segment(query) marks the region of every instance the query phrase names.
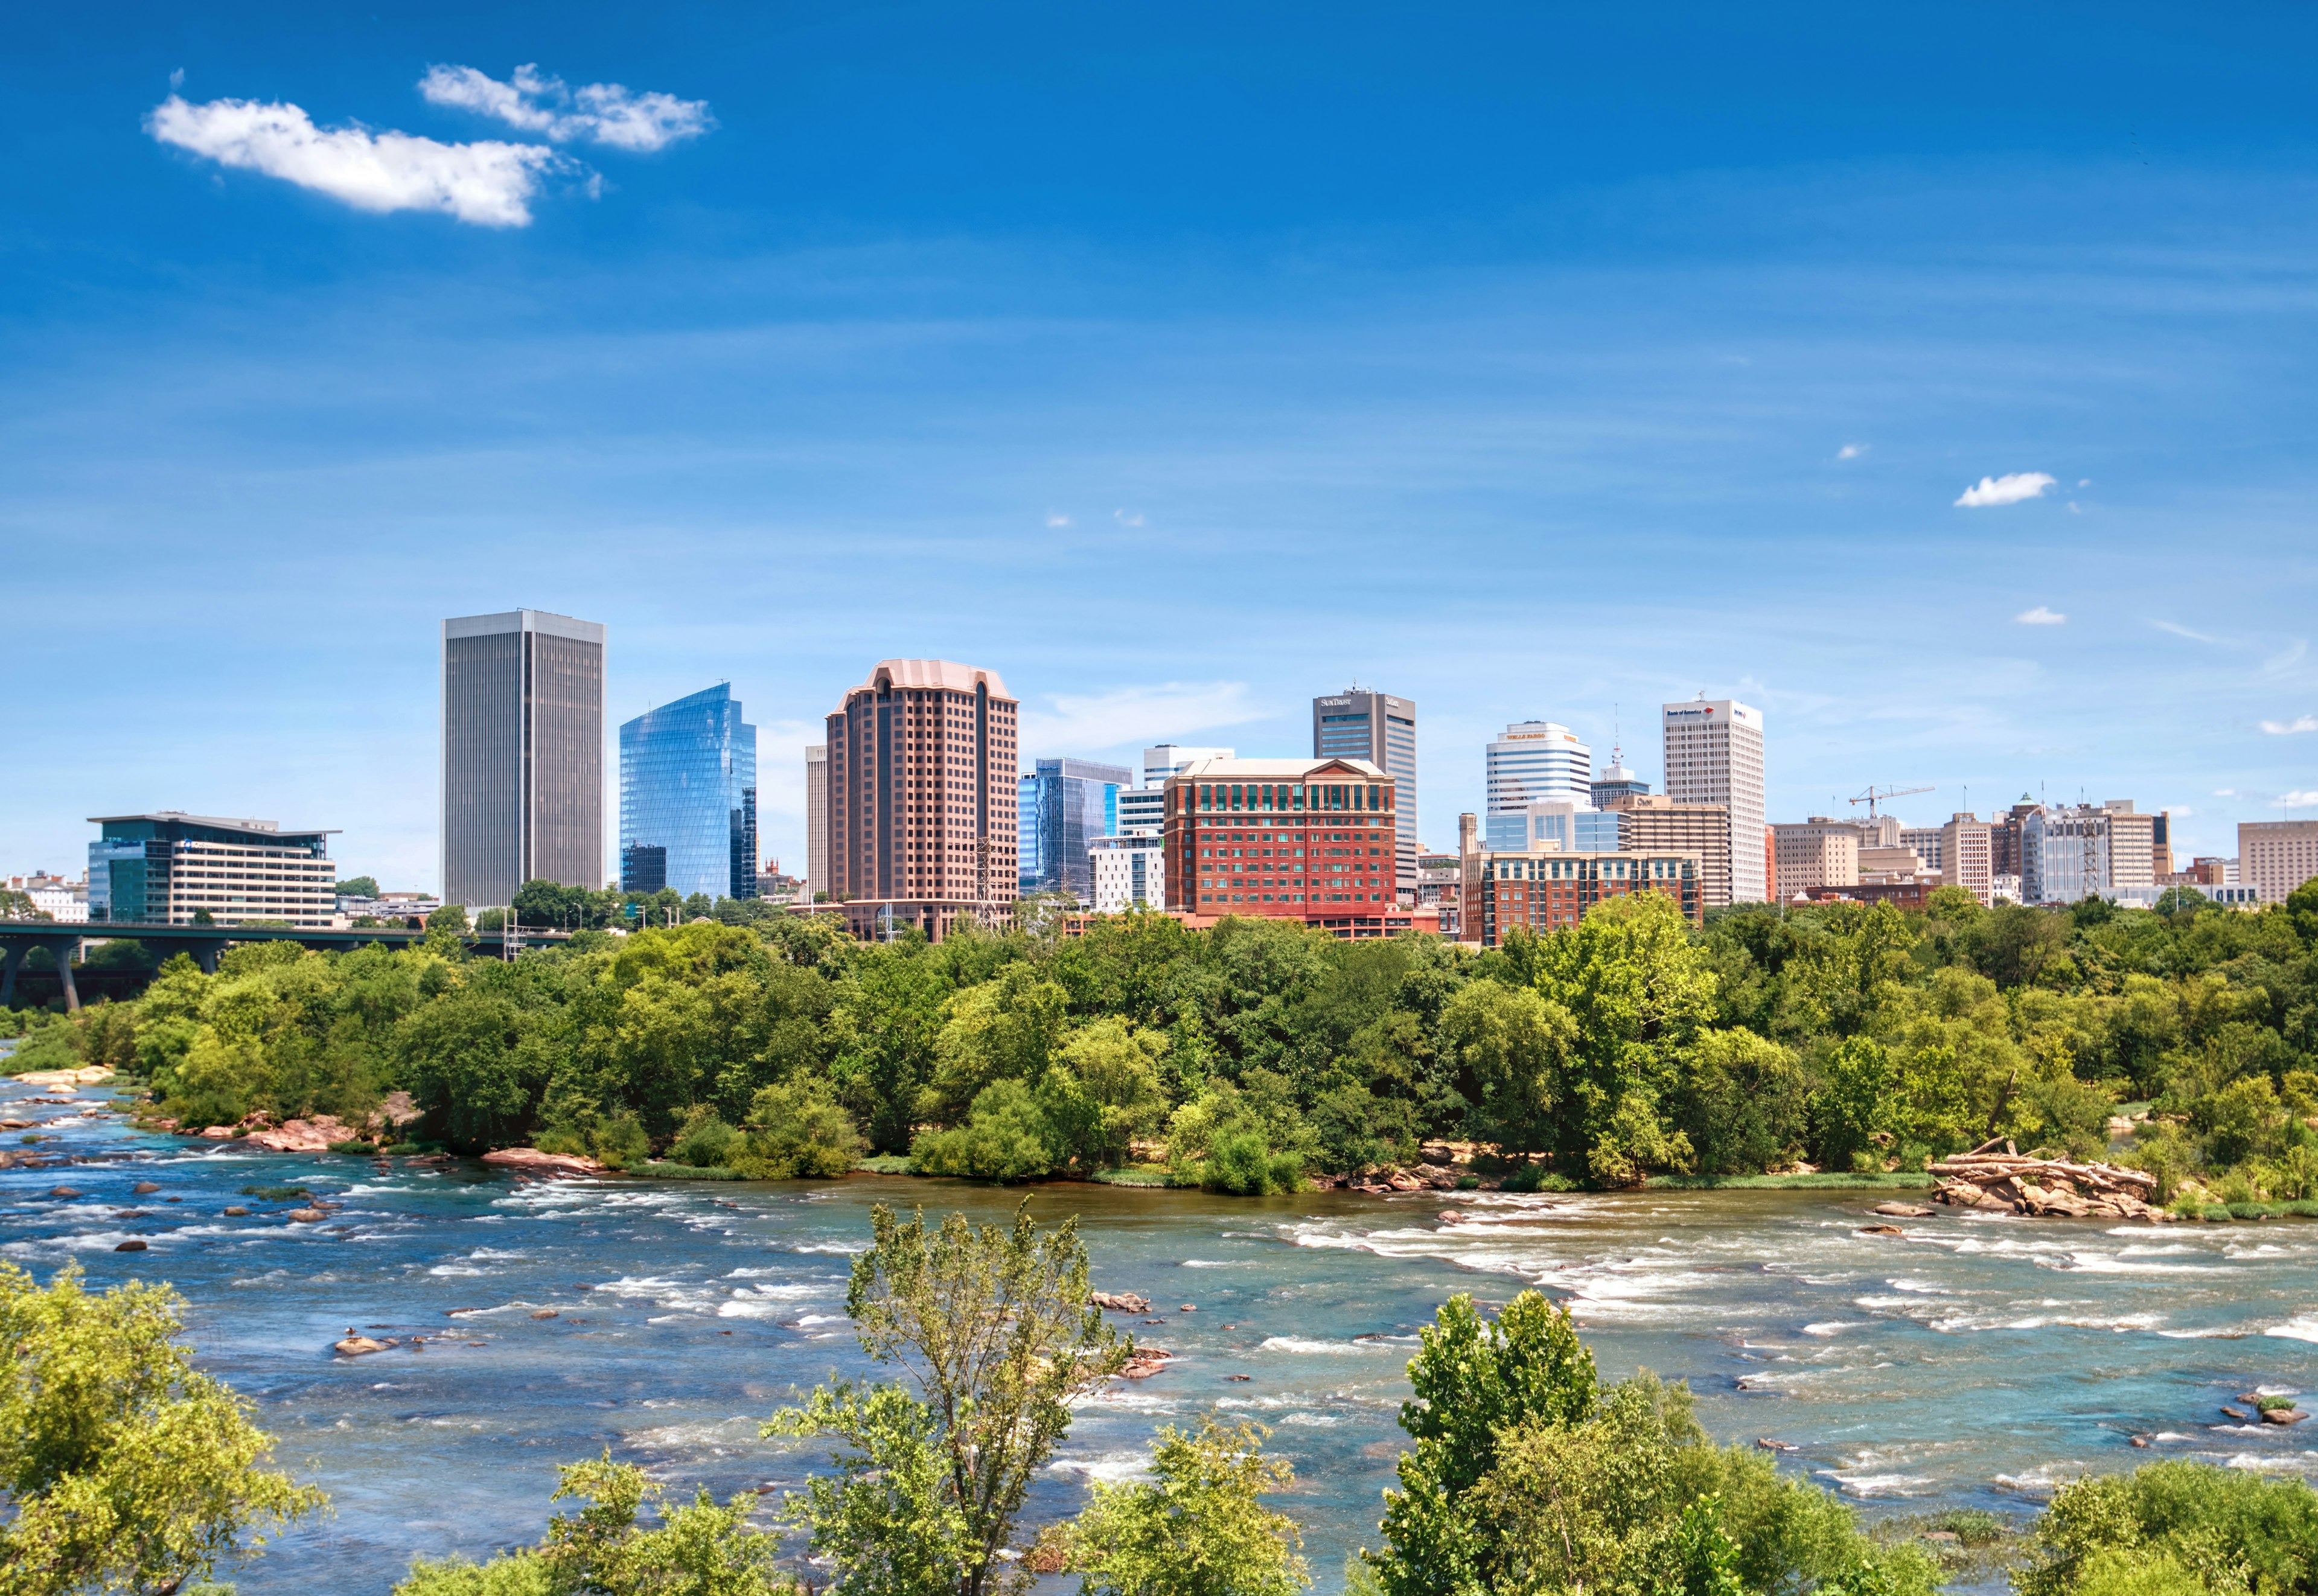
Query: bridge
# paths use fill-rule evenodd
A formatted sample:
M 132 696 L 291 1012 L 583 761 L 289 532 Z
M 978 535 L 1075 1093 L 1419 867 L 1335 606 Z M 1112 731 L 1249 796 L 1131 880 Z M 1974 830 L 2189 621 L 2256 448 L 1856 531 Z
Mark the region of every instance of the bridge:
M 67 922 L 0 920 L 0 1007 L 11 1006 L 24 958 L 34 946 L 48 948 L 54 958 L 68 1011 L 81 1007 L 70 961 L 84 941 L 121 939 L 138 940 L 154 953 L 157 964 L 182 951 L 193 958 L 205 973 L 215 973 L 220 954 L 229 943 L 292 942 L 310 949 L 343 951 L 367 945 L 404 947 L 424 940 L 427 932 L 397 927 L 311 929 L 283 927 L 133 922 Z M 466 933 L 461 939 L 470 952 L 505 957 L 508 937 L 500 931 Z M 568 933 L 524 927 L 514 937 L 517 948 L 566 941 Z

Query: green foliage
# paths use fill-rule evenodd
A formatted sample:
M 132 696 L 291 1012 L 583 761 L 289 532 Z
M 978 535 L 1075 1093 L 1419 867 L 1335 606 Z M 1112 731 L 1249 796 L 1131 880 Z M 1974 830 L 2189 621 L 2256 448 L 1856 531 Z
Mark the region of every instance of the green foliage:
M 376 899 L 382 891 L 375 877 L 365 874 L 337 880 L 335 890 L 339 897 Z
M 2034 1529 L 2040 1558 L 2015 1576 L 2021 1596 L 2170 1596 L 2179 1592 L 2307 1592 L 2318 1565 L 2318 1493 L 2301 1479 L 2268 1479 L 2239 1470 L 2188 1461 L 2167 1461 L 2121 1475 L 2073 1481 L 2057 1493 Z
M 1260 1448 L 1268 1432 L 1252 1423 L 1226 1428 L 1205 1417 L 1191 1433 L 1169 1425 L 1160 1430 L 1149 1481 L 1092 1484 L 1089 1506 L 1053 1538 L 1065 1567 L 1082 1575 L 1082 1596 L 1294 1596 L 1311 1582 L 1295 1521 L 1262 1505 L 1261 1495 L 1289 1486 L 1295 1475 L 1286 1460 L 1264 1457 Z
M 966 1123 L 948 1130 L 925 1134 L 912 1145 L 912 1155 L 919 1172 L 1008 1182 L 1044 1176 L 1058 1166 L 1049 1144 L 1047 1120 L 1032 1091 L 1019 1080 L 1002 1079 L 986 1085 L 975 1098 Z
M 542 1542 L 477 1565 L 462 1558 L 416 1560 L 405 1579 L 394 1586 L 395 1596 L 791 1596 L 798 1586 L 777 1567 L 777 1540 L 747 1523 L 757 1498 L 742 1492 L 720 1507 L 704 1489 L 689 1502 L 671 1499 L 633 1466 L 615 1464 L 607 1450 L 601 1459 L 563 1466 L 554 1499 L 579 1498 L 588 1502 L 576 1514 L 553 1516 Z M 648 1509 L 655 1522 L 651 1529 L 639 1528 L 639 1511 Z
M 739 1146 L 728 1148 L 725 1161 L 752 1179 L 782 1179 L 839 1177 L 852 1169 L 864 1145 L 850 1118 L 820 1081 L 802 1077 L 789 1084 L 764 1086 L 754 1095 Z
M 1751 1449 L 1712 1447 L 1691 1417 L 1689 1393 L 1644 1374 L 1604 1391 L 1564 1311 L 1534 1292 L 1521 1293 L 1492 1324 L 1461 1295 L 1442 1307 L 1408 1369 L 1417 1397 L 1403 1406 L 1401 1422 L 1415 1442 L 1397 1465 L 1402 1489 L 1387 1493 L 1384 1552 L 1365 1555 L 1381 1596 L 1466 1596 L 1478 1590 L 1551 1596 L 1579 1591 L 1619 1596 L 1726 1596 L 1808 1589 L 1866 1596 L 1930 1596 L 1931 1564 L 1913 1550 L 1879 1548 L 1860 1534 L 1848 1509 L 1827 1493 L 1779 1476 L 1771 1461 Z
M 873 1244 L 854 1264 L 847 1302 L 864 1350 L 877 1362 L 900 1365 L 911 1385 L 840 1382 L 817 1389 L 803 1407 L 783 1411 L 766 1425 L 767 1435 L 838 1437 L 837 1474 L 814 1477 L 788 1504 L 816 1552 L 837 1562 L 837 1596 L 979 1596 L 1027 1584 L 1028 1574 L 1002 1560 L 1031 1481 L 1069 1425 L 1069 1402 L 1118 1371 L 1130 1349 L 1087 1304 L 1087 1260 L 1072 1219 L 1041 1235 L 1024 1206 L 1009 1227 L 973 1225 L 955 1213 L 930 1233 L 921 1213 L 903 1224 L 881 1204 L 873 1210 Z
M 181 1302 L 168 1287 L 132 1282 L 95 1295 L 84 1291 L 78 1269 L 64 1269 L 44 1289 L 16 1265 L 0 1264 L 0 1473 L 13 1513 L 0 1531 L 0 1592 L 11 1596 L 48 1596 L 90 1590 L 148 1590 L 206 1578 L 220 1563 L 256 1552 L 269 1531 L 323 1507 L 321 1493 L 259 1466 L 273 1440 L 249 1422 L 249 1404 L 227 1385 L 194 1369 L 188 1351 L 173 1339 L 182 1327 Z

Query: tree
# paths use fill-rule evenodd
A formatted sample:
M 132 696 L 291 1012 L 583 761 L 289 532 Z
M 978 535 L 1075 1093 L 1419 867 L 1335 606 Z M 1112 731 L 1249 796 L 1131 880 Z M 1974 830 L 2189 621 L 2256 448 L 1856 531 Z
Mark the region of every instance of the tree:
M 0 919 L 26 920 L 51 920 L 53 917 L 47 912 L 37 909 L 30 892 L 10 889 L 0 889 Z
M 589 1504 L 572 1516 L 555 1516 L 540 1545 L 498 1556 L 481 1566 L 457 1556 L 439 1561 L 415 1560 L 408 1576 L 394 1587 L 394 1596 L 793 1596 L 797 1585 L 777 1568 L 777 1540 L 746 1523 L 758 1498 L 741 1492 L 720 1508 L 705 1489 L 690 1502 L 672 1502 L 636 1467 L 612 1462 L 607 1450 L 602 1459 L 563 1466 L 554 1499 L 584 1498 Z M 638 1529 L 638 1509 L 650 1505 L 657 1528 Z
M 377 899 L 382 890 L 375 877 L 365 874 L 340 880 L 336 884 L 336 894 L 340 897 Z
M 1168 1425 L 1160 1431 L 1149 1483 L 1093 1484 L 1091 1504 L 1054 1538 L 1065 1567 L 1083 1575 L 1082 1596 L 1292 1596 L 1311 1583 L 1295 1520 L 1260 1505 L 1262 1493 L 1288 1487 L 1295 1475 L 1287 1460 L 1263 1457 L 1260 1447 L 1269 1432 L 1252 1423 L 1226 1428 L 1205 1417 L 1190 1434 Z
M 1496 981 L 1476 981 L 1454 993 L 1442 1009 L 1440 1032 L 1443 1050 L 1457 1063 L 1480 1131 L 1508 1152 L 1530 1152 L 1551 1146 L 1555 1130 L 1554 1115 L 1565 1093 L 1565 1078 L 1577 1045 L 1577 1026 L 1568 1010 L 1545 1000 L 1532 986 L 1512 987 Z
M 193 1369 L 189 1351 L 173 1340 L 182 1327 L 182 1302 L 169 1287 L 131 1282 L 99 1294 L 85 1292 L 77 1266 L 62 1270 L 45 1289 L 13 1264 L 0 1264 L 0 1476 L 14 1515 L 0 1531 L 0 1590 L 11 1596 L 41 1596 L 98 1589 L 152 1590 L 206 1578 L 221 1560 L 256 1554 L 269 1532 L 323 1506 L 321 1492 L 258 1466 L 273 1439 L 249 1423 L 249 1404 L 225 1384 Z
M 1069 1403 L 1120 1369 L 1131 1349 L 1087 1303 L 1087 1260 L 1072 1219 L 1041 1236 L 1024 1205 L 1011 1227 L 975 1226 L 953 1213 L 930 1234 L 921 1212 L 904 1224 L 881 1204 L 873 1210 L 873 1243 L 853 1268 L 847 1305 L 864 1349 L 877 1362 L 899 1365 L 910 1385 L 840 1382 L 817 1389 L 804 1406 L 778 1412 L 764 1428 L 767 1435 L 832 1435 L 842 1440 L 836 1478 L 816 1477 L 791 1504 L 816 1551 L 834 1557 L 837 1596 L 979 1596 L 1027 1584 L 1029 1574 L 1001 1561 L 1031 1481 L 1069 1425 Z

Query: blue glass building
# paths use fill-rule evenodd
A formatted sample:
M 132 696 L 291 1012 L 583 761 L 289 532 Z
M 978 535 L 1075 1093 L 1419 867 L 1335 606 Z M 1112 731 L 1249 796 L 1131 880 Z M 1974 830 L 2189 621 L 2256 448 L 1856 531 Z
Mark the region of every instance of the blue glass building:
M 745 899 L 758 896 L 756 728 L 741 721 L 742 706 L 723 684 L 649 711 L 620 728 L 620 852 L 622 889 L 651 892 L 667 886 L 681 894 Z
M 1096 839 L 1118 834 L 1119 792 L 1134 787 L 1134 773 L 1125 767 L 1072 758 L 1036 760 L 1034 771 L 1020 776 L 1018 806 L 1018 888 L 1021 893 L 1065 892 L 1083 904 L 1093 901 L 1094 885 L 1091 850 Z
M 1615 852 L 1621 848 L 1619 813 L 1582 807 L 1568 802 L 1539 802 L 1517 810 L 1487 814 L 1483 846 L 1487 851 L 1524 851 L 1550 845 L 1568 852 Z

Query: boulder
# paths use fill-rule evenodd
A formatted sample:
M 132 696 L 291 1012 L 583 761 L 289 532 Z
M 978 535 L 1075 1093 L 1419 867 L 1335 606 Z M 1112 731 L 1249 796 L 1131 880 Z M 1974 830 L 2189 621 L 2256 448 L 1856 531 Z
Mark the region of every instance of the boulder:
M 2302 1421 L 2308 1414 L 2298 1409 L 2263 1408 L 2259 1412 L 2263 1422 L 2277 1425 L 2289 1425 Z
M 338 1355 L 352 1358 L 386 1350 L 398 1344 L 394 1339 L 379 1340 L 364 1335 L 350 1333 L 333 1344 L 333 1349 Z
M 39 1087 L 73 1086 L 95 1083 L 112 1079 L 113 1072 L 109 1067 L 90 1066 L 85 1068 L 57 1071 L 31 1071 L 13 1077 L 17 1083 Z
M 249 1213 L 247 1206 L 238 1205 L 226 1206 L 221 1212 L 224 1216 L 234 1217 L 245 1216 Z
M 484 1162 L 550 1176 L 592 1176 L 608 1173 L 608 1168 L 597 1161 L 581 1156 L 547 1152 L 535 1148 L 504 1148 L 482 1155 Z
M 1134 1293 L 1113 1293 L 1091 1292 L 1088 1299 L 1091 1305 L 1111 1312 L 1139 1314 L 1149 1312 L 1150 1305 L 1148 1298 Z
M 1128 1360 L 1119 1372 L 1118 1377 L 1128 1379 L 1144 1379 L 1161 1372 L 1166 1362 L 1174 1357 L 1173 1353 L 1163 1349 L 1138 1346 L 1134 1348 Z
M 1390 1190 L 1404 1192 L 1420 1189 L 1423 1184 L 1412 1175 L 1397 1171 L 1388 1177 L 1386 1184 Z
M 294 1118 L 284 1121 L 280 1126 L 250 1131 L 247 1139 L 251 1145 L 283 1152 L 319 1152 L 328 1151 L 332 1143 L 350 1139 L 352 1130 L 333 1116 L 319 1116 L 310 1120 Z
M 309 1224 L 319 1222 L 327 1216 L 326 1211 L 320 1208 L 309 1206 L 289 1210 L 285 1217 L 295 1223 Z
M 240 1134 L 237 1127 L 225 1125 L 211 1125 L 193 1134 L 203 1139 L 231 1139 Z
M 132 1186 L 132 1194 L 141 1196 L 157 1192 L 160 1188 L 159 1184 L 149 1181 L 140 1181 Z
M 76 1199 L 83 1194 L 77 1189 L 66 1186 L 59 1186 L 52 1188 L 48 1195 L 52 1198 L 66 1199 Z
M 148 1250 L 148 1243 L 142 1239 L 131 1238 L 117 1244 L 113 1250 L 117 1252 L 141 1252 Z
M 1866 1235 L 1891 1236 L 1904 1236 L 1906 1233 L 1898 1226 L 1887 1224 L 1878 1224 L 1860 1228 L 1856 1233 Z
M 1903 1202 L 1887 1201 L 1874 1206 L 1871 1211 L 1880 1215 L 1893 1217 L 1918 1218 L 1933 1216 L 1935 1210 L 1929 1207 Z

